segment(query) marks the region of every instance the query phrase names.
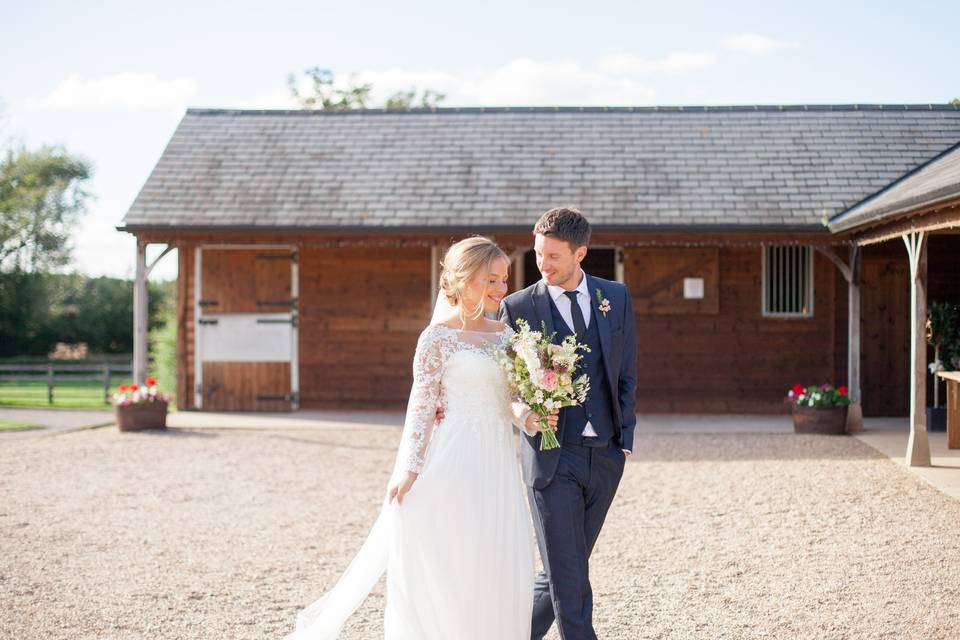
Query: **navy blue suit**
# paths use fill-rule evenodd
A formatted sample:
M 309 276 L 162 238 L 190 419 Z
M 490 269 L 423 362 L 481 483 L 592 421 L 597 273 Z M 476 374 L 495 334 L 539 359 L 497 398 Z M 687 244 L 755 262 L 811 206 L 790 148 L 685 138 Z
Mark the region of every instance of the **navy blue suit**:
M 592 625 L 592 593 L 589 581 L 588 560 L 622 476 L 625 460 L 623 449 L 634 449 L 636 370 L 636 331 L 630 295 L 626 285 L 586 275 L 591 307 L 590 321 L 580 341 L 591 345 L 591 352 L 584 355 L 577 373 L 590 372 L 591 388 L 585 405 L 560 409 L 557 435 L 561 448 L 540 452 L 540 435 L 522 435 L 521 462 L 544 569 L 535 583 L 532 640 L 542 639 L 556 619 L 563 640 L 597 640 Z M 517 330 L 517 320 L 525 319 L 535 331 L 545 324 L 547 334 L 556 332 L 555 342 L 574 332 L 562 319 L 545 284 L 543 280 L 507 297 L 501 303 L 500 318 Z M 582 439 L 581 434 L 588 419 L 598 435 L 597 439 Z M 600 311 L 600 297 L 608 299 L 611 308 L 607 315 Z

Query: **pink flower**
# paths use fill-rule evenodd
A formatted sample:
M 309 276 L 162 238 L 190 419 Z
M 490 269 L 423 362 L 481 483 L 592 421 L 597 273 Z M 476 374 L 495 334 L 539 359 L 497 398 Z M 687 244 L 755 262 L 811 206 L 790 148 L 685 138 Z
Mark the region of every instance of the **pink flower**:
M 552 391 L 556 389 L 558 378 L 557 374 L 552 370 L 548 369 L 544 371 L 542 379 L 541 384 L 544 389 L 548 391 Z

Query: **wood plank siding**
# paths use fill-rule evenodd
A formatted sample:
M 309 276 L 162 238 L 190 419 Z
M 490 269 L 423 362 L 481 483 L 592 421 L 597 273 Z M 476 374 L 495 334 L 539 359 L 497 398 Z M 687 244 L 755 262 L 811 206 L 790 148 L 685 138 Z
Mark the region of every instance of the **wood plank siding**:
M 779 413 L 787 410 L 780 400 L 794 382 L 846 382 L 846 281 L 825 257 L 814 251 L 814 314 L 809 317 L 765 317 L 762 313 L 761 246 L 669 247 L 629 246 L 644 235 L 619 234 L 615 237 L 598 236 L 595 242 L 613 245 L 623 241 L 623 275 L 633 294 L 638 336 L 638 411 L 642 413 Z M 299 359 L 301 407 L 308 408 L 404 408 L 411 383 L 411 362 L 418 335 L 431 315 L 430 248 L 423 243 L 391 246 L 335 246 L 279 236 L 230 240 L 299 243 Z M 901 242 L 864 247 L 862 272 L 863 398 L 865 415 L 906 415 L 909 310 L 905 253 Z M 178 396 L 181 409 L 193 405 L 194 293 L 193 242 L 185 240 L 180 255 L 178 359 Z M 960 235 L 930 237 L 930 300 L 960 299 Z M 683 277 L 704 277 L 704 299 L 684 301 L 681 288 Z M 529 235 L 497 237 L 504 248 L 529 247 Z M 272 282 L 267 260 L 252 282 Z M 290 291 L 274 291 L 265 284 L 263 296 L 286 297 Z M 371 241 L 385 239 L 380 231 Z M 845 246 L 836 249 L 846 259 Z

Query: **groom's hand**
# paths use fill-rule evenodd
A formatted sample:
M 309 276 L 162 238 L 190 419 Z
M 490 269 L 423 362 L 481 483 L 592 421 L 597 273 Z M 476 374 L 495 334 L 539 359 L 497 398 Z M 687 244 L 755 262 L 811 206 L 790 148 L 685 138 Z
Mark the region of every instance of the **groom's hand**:
M 443 405 L 438 405 L 436 409 L 435 421 L 435 425 L 439 424 L 443 420 L 445 415 Z
M 623 449 L 623 451 L 626 457 L 629 457 L 632 453 L 632 451 L 630 450 Z

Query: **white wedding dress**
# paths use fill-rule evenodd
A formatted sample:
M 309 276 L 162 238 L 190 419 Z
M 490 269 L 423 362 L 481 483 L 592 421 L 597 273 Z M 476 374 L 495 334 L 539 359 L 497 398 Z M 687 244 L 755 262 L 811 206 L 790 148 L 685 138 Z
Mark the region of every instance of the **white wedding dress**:
M 386 570 L 386 606 L 384 626 L 386 640 L 526 640 L 530 639 L 534 573 L 534 536 L 520 473 L 512 424 L 511 398 L 505 377 L 491 350 L 504 347 L 512 331 L 509 327 L 497 333 L 460 330 L 434 323 L 421 333 L 414 358 L 414 379 L 394 475 L 410 469 L 420 474 L 401 505 L 385 501 L 378 518 L 360 550 L 332 590 L 297 615 L 296 631 L 286 640 L 332 640 Z M 437 403 L 444 407 L 444 418 L 434 430 Z

